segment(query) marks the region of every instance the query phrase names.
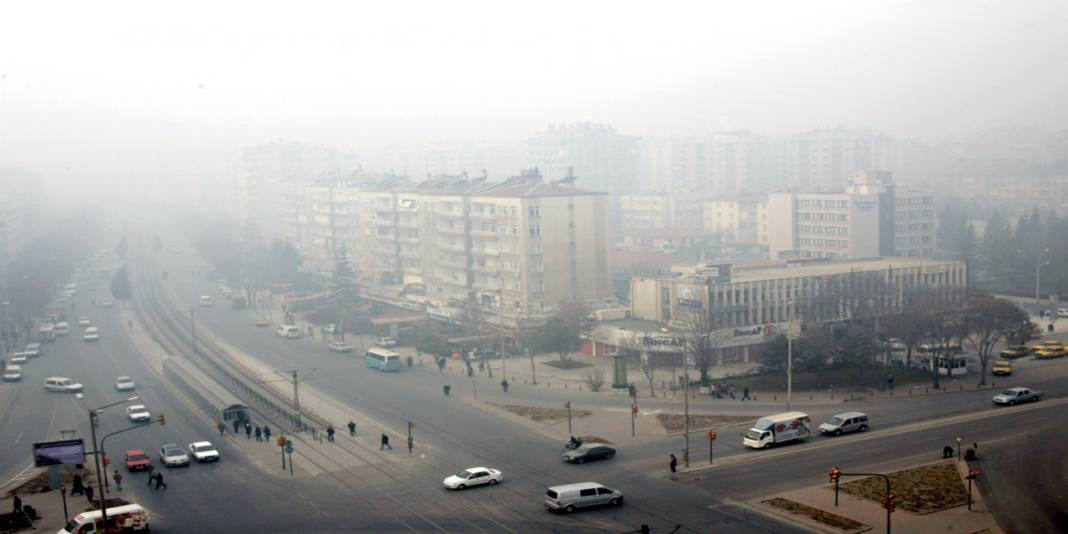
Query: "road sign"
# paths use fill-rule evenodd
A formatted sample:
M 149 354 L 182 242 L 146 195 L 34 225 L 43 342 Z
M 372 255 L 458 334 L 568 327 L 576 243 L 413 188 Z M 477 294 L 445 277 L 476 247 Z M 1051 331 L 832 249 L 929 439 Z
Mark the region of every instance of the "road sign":
M 714 441 L 717 437 L 717 433 L 714 431 L 708 431 L 707 434 L 708 439 Z
M 291 442 L 290 442 L 286 444 L 285 451 L 288 454 L 292 454 L 294 451 L 294 447 L 293 447 Z
M 86 455 L 84 440 L 83 438 L 33 443 L 33 451 L 36 467 L 43 467 L 51 465 L 71 464 L 84 464 Z

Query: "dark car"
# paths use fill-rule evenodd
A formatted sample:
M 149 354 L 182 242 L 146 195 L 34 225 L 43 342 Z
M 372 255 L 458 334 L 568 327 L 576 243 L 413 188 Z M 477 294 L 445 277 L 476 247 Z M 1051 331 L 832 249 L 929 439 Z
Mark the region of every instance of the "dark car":
M 616 454 L 616 450 L 604 444 L 596 443 L 587 443 L 574 450 L 566 451 L 563 456 L 564 460 L 573 463 L 583 463 L 589 461 L 599 460 L 611 458 Z

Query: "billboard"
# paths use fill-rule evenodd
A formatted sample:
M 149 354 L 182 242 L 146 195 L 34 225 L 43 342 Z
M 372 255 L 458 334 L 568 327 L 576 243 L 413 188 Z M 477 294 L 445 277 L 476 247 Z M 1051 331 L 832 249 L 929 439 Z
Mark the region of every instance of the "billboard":
M 86 452 L 83 438 L 33 443 L 33 450 L 35 467 L 44 467 L 54 465 L 69 465 L 85 463 Z

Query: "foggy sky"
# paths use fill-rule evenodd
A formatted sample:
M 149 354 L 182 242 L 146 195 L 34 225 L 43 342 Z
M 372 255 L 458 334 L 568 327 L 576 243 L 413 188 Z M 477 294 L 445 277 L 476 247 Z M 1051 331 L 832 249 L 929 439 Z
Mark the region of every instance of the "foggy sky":
M 331 144 L 350 149 L 461 138 L 522 140 L 552 124 L 587 120 L 613 124 L 620 132 L 641 136 L 691 135 L 732 128 L 779 134 L 826 126 L 853 126 L 924 139 L 966 135 L 981 128 L 1023 123 L 1056 131 L 1068 125 L 1068 1 L 899 1 L 634 3 L 524 2 L 289 2 L 73 3 L 19 2 L 0 7 L 0 165 L 105 175 L 110 166 L 194 148 L 253 144 L 282 139 Z

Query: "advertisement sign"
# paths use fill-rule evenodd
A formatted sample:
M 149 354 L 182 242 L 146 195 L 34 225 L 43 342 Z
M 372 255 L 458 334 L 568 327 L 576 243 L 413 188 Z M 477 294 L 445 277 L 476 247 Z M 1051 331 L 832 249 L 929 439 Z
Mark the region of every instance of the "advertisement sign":
M 36 467 L 42 467 L 54 465 L 63 465 L 84 464 L 86 455 L 84 440 L 80 438 L 65 440 L 33 443 L 33 453 Z

